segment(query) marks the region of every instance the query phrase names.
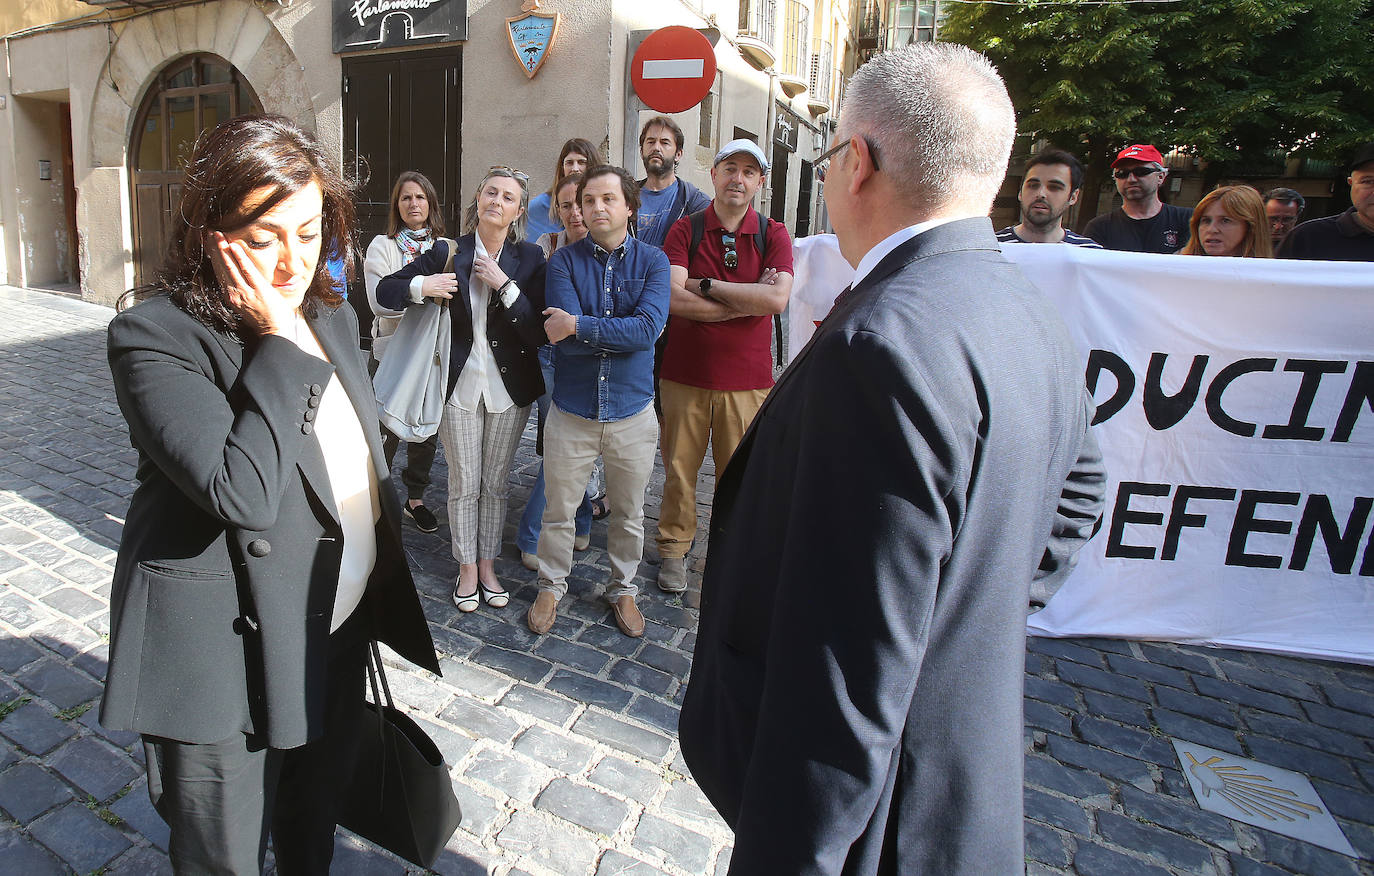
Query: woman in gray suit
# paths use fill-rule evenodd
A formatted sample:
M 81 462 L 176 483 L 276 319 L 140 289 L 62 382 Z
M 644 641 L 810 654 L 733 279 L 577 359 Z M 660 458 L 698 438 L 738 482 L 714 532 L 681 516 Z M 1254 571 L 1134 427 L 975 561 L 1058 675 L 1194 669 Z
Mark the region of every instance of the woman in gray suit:
M 388 488 L 371 384 L 357 350 L 357 318 L 335 293 L 320 255 L 322 243 L 352 265 L 350 192 L 312 138 L 284 117 L 250 116 L 226 121 L 201 137 L 190 162 L 165 264 L 154 287 L 137 291 L 143 302 L 117 315 L 108 328 L 108 354 L 118 400 L 139 457 L 138 484 L 128 512 L 113 583 L 110 659 L 100 721 L 107 727 L 143 734 L 152 802 L 171 828 L 170 857 L 177 873 L 259 873 L 270 831 L 279 873 L 327 873 L 333 846 L 335 808 L 350 778 L 361 712 L 366 642 L 375 638 L 418 665 L 438 672 L 434 648 L 400 544 L 398 502 Z

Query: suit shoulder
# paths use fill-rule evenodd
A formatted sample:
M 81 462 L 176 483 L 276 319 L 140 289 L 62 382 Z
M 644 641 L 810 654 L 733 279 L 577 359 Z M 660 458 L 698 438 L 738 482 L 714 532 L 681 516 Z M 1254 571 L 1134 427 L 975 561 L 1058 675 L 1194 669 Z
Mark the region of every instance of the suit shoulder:
M 133 333 L 143 333 L 154 327 L 170 335 L 176 336 L 190 332 L 209 332 L 208 328 L 173 302 L 167 292 L 159 291 L 117 314 L 109 323 L 108 334 L 111 339 Z

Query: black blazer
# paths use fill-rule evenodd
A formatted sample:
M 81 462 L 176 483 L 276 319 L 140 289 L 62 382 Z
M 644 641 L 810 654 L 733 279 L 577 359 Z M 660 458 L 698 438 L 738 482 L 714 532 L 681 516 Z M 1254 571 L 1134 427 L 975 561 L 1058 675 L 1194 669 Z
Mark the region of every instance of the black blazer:
M 1022 683 L 1028 590 L 1034 576 L 1060 574 L 1089 534 L 1101 508 L 1106 476 L 1093 438 L 1080 358 L 1052 306 L 1002 257 L 987 218 L 939 225 L 895 249 L 840 302 L 772 391 L 717 482 L 693 667 L 679 722 L 683 755 L 699 785 L 736 832 L 730 874 L 1022 874 Z
M 492 302 L 485 315 L 487 339 L 505 386 L 515 404 L 522 407 L 533 403 L 545 390 L 537 355 L 538 347 L 547 342 L 543 327 L 545 260 L 540 247 L 526 242 L 508 243 L 503 246 L 498 264 L 521 291 L 510 308 L 503 308 L 493 291 Z M 450 270 L 455 273 L 459 288 L 449 305 L 452 322 L 450 365 L 445 398 L 450 395 L 471 352 L 473 341 L 473 317 L 469 295 L 469 280 L 475 257 L 475 236 L 471 233 L 459 237 Z M 448 243 L 441 238 L 427 251 L 399 271 L 384 278 L 377 284 L 377 300 L 383 307 L 398 311 L 414 305 L 409 296 L 410 281 L 415 277 L 444 272 L 448 257 Z
M 377 560 L 362 604 L 374 637 L 421 667 L 439 672 L 435 650 L 400 542 L 400 506 L 388 483 L 371 384 L 357 349 L 357 322 L 352 307 L 324 308 L 309 321 L 330 363 L 303 352 L 287 339 L 271 336 L 248 342 L 211 330 L 160 295 L 114 317 L 108 329 L 108 356 L 118 400 L 139 457 L 136 488 L 125 522 L 111 593 L 112 641 L 100 722 L 105 726 L 192 742 L 215 742 L 240 731 L 260 734 L 271 747 L 294 747 L 318 737 L 323 728 L 329 636 L 343 540 L 323 456 L 313 430 L 312 400 L 336 373 L 360 419 L 376 474 L 382 513 L 376 528 Z

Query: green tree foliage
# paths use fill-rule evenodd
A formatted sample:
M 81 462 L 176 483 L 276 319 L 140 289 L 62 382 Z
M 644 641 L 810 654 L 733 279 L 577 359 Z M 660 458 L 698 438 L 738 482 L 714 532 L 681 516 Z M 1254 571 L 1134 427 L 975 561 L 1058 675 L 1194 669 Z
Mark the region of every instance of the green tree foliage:
M 1183 148 L 1208 161 L 1211 178 L 1290 154 L 1343 161 L 1357 145 L 1374 138 L 1374 56 L 1369 40 L 1374 14 L 1372 0 L 1180 0 L 1176 2 L 1123 2 L 1095 5 L 1075 0 L 1026 0 L 1017 4 L 959 3 L 950 10 L 940 38 L 965 44 L 986 54 L 1001 70 L 1018 110 L 1020 131 L 1076 151 L 1088 162 L 1088 191 L 1095 191 L 1115 150 L 1136 141 Z

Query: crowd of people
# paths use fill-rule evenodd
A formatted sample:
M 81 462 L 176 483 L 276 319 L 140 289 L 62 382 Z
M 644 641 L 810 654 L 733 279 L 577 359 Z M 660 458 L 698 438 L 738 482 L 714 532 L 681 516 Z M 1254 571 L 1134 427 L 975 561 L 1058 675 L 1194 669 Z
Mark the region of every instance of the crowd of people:
M 1357 150 L 1348 167 L 1352 206 L 1339 216 L 1309 220 L 1295 233 L 1306 202 L 1301 194 L 1290 188 L 1274 188 L 1263 194 L 1249 185 L 1224 185 L 1208 192 L 1193 209 L 1166 203 L 1159 196 L 1169 173 L 1159 149 L 1149 144 L 1134 144 L 1119 151 L 1111 166 L 1122 205 L 1089 221 L 1081 235 L 1061 226 L 1066 211 L 1079 202 L 1084 170 L 1075 156 L 1061 149 L 1048 149 L 1030 157 L 1019 195 L 1021 222 L 997 232 L 999 241 L 1010 243 L 1060 243 L 1122 251 L 1168 254 L 1359 261 L 1374 261 L 1374 142 Z
M 374 341 L 367 369 L 356 353 L 357 324 L 319 256 L 332 252 L 351 271 L 353 215 L 348 188 L 311 137 L 286 118 L 252 115 L 224 122 L 197 141 L 166 267 L 109 326 L 109 361 L 140 465 L 112 589 L 112 639 L 102 723 L 143 734 L 152 800 L 171 828 L 170 855 L 177 872 L 259 872 L 270 833 L 281 872 L 327 873 L 340 797 L 354 756 L 368 642 L 380 641 L 420 667 L 439 667 L 400 540 L 402 515 L 427 534 L 440 526 L 424 500 L 437 440 L 409 443 L 379 427 L 369 368 L 412 352 L 396 345 L 397 326 L 437 308 L 450 333 L 442 421 L 457 610 L 504 609 L 511 600 L 497 574 L 513 455 L 534 406 L 543 464 L 518 526 L 517 548 L 539 583 L 525 622 L 537 636 L 550 632 L 593 519 L 607 517 L 607 605 L 624 636 L 644 635 L 636 578 L 644 551 L 646 486 L 660 452 L 666 477 L 656 534 L 661 591 L 686 590 L 700 467 L 709 446 L 718 471 L 694 663 L 681 714 L 681 750 L 702 789 L 736 833 L 730 873 L 1020 873 L 1021 692 L 1026 604 L 1065 576 L 1101 514 L 1106 481 L 1078 356 L 1057 313 L 998 252 L 999 243 L 1066 243 L 1077 247 L 1223 256 L 1374 259 L 1374 143 L 1350 164 L 1351 211 L 1299 224 L 1304 200 L 1293 190 L 1222 186 L 1190 211 L 1159 200 L 1168 171 L 1155 146 L 1128 145 L 1112 164 L 1123 205 L 1074 234 L 1061 220 L 1082 195 L 1083 168 L 1070 152 L 1047 149 L 1026 163 L 1019 223 L 995 233 L 987 214 L 1004 177 L 1015 131 L 1014 111 L 999 73 L 979 54 L 952 44 L 921 44 L 875 56 L 850 81 L 834 145 L 816 163 L 834 233 L 796 241 L 752 205 L 772 168 L 759 143 L 736 138 L 714 155 L 709 194 L 677 176 L 685 136 L 672 118 L 652 117 L 638 134 L 645 178 L 607 163 L 591 141 L 573 137 L 561 147 L 549 188 L 533 197 L 524 171 L 492 165 L 465 208 L 461 235 L 448 238 L 433 184 L 412 170 L 394 180 L 386 233 L 370 241 L 363 264 Z M 775 387 L 772 321 L 794 301 L 815 313 Z M 404 503 L 390 489 L 391 463 L 405 442 Z

